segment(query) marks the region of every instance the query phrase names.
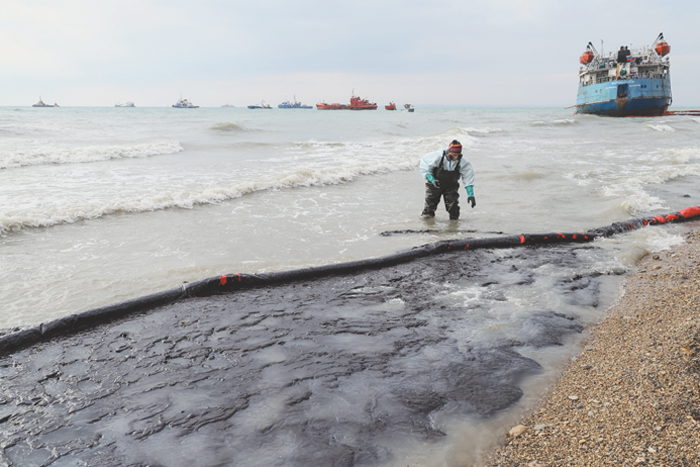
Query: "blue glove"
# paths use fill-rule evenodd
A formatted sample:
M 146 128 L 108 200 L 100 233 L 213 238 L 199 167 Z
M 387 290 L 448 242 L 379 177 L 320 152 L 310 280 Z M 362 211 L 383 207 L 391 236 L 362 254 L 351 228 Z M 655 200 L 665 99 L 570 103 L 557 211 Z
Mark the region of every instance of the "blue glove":
M 429 183 L 430 182 L 431 184 L 435 184 L 435 180 L 433 175 L 431 174 L 427 174 L 425 177 Z

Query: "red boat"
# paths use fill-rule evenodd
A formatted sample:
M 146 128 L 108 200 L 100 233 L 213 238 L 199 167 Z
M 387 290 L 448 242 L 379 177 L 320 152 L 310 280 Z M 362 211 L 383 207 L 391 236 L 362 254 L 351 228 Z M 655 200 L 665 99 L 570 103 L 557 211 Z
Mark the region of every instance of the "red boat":
M 353 95 L 352 94 L 350 101 L 350 105 L 335 103 L 330 104 L 324 103 L 317 103 L 316 105 L 317 109 L 322 110 L 377 110 L 377 103 L 371 103 L 366 99 L 362 99 Z
M 316 105 L 317 109 L 322 110 L 335 110 L 348 109 L 349 107 L 348 105 L 337 103 L 328 104 L 326 103 L 317 103 Z
M 390 104 L 385 106 L 385 109 L 388 110 L 396 110 L 396 104 L 392 102 L 390 102 Z

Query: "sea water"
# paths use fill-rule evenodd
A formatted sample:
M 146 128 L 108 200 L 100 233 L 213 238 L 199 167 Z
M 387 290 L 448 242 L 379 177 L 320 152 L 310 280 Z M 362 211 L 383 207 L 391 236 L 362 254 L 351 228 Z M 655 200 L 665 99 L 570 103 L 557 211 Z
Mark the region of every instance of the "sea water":
M 0 107 L 0 328 L 22 327 L 221 274 L 271 272 L 376 257 L 437 240 L 530 233 L 579 232 L 635 217 L 671 212 L 699 203 L 700 161 L 699 118 L 686 116 L 618 119 L 573 114 L 570 109 L 544 108 L 418 107 L 414 113 L 395 111 L 336 112 L 300 109 L 251 110 L 240 108 L 60 108 Z M 594 242 L 591 247 L 576 252 L 575 261 L 511 259 L 511 269 L 498 269 L 494 259 L 475 264 L 484 276 L 505 278 L 495 291 L 473 283 L 452 284 L 432 300 L 463 309 L 468 322 L 453 333 L 463 344 L 489 346 L 503 339 L 525 339 L 532 329 L 512 325 L 534 309 L 568 314 L 585 325 L 598 321 L 620 294 L 622 280 L 642 255 L 678 244 L 688 226 L 670 225 L 651 227 Z M 443 411 L 432 416 L 445 436 L 443 442 L 417 446 L 411 436 L 386 442 L 394 465 L 460 465 L 472 462 L 480 449 L 517 418 L 517 409 L 475 418 Z M 467 205 L 462 188 L 462 219 L 452 223 L 441 205 L 434 220 L 420 219 L 425 187 L 417 169 L 421 156 L 447 146 L 452 139 L 460 140 L 476 174 L 474 210 Z M 520 410 L 527 406 L 576 350 L 579 339 L 571 337 L 560 346 L 526 347 L 519 352 L 544 366 L 541 375 L 524 380 Z M 595 287 L 564 296 L 553 284 L 583 275 L 597 277 Z M 509 258 L 513 250 L 495 251 L 496 258 Z M 398 305 L 387 302 L 387 311 Z

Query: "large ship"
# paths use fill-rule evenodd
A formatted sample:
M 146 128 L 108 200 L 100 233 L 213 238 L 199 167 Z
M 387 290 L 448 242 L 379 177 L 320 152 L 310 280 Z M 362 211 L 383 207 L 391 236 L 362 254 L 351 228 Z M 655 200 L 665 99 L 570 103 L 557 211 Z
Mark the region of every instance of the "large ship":
M 272 109 L 272 108 L 269 104 L 265 104 L 264 100 L 263 102 L 262 100 L 260 104 L 250 105 L 247 106 L 248 109 Z
M 334 103 L 330 104 L 324 103 L 317 103 L 316 105 L 317 109 L 322 110 L 377 110 L 377 103 L 370 103 L 367 99 L 363 99 L 359 97 L 354 96 L 354 93 L 351 97 L 350 103 L 349 105 L 345 104 Z
M 590 42 L 580 58 L 581 65 L 577 100 L 576 113 L 612 116 L 651 116 L 664 114 L 672 102 L 670 78 L 670 61 L 668 56 L 670 47 L 661 33 L 651 46 L 631 51 L 623 45 L 617 52 L 608 54 L 599 53 Z
M 291 109 L 311 109 L 314 107 L 309 105 L 304 105 L 300 102 L 296 101 L 296 97 L 294 96 L 294 102 L 286 101 L 278 105 L 278 108 Z

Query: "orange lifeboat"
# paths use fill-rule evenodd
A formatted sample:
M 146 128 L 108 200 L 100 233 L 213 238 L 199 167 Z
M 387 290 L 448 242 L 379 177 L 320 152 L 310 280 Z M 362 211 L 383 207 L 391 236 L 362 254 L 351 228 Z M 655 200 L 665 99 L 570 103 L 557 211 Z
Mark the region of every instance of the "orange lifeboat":
M 664 56 L 670 53 L 670 45 L 666 42 L 660 42 L 656 45 L 655 49 L 657 53 L 661 56 Z
M 594 59 L 594 55 L 592 51 L 588 50 L 583 53 L 580 58 L 580 62 L 582 65 L 586 65 L 590 63 Z
M 396 104 L 392 102 L 391 101 L 389 105 L 385 105 L 385 109 L 388 110 L 396 110 Z

